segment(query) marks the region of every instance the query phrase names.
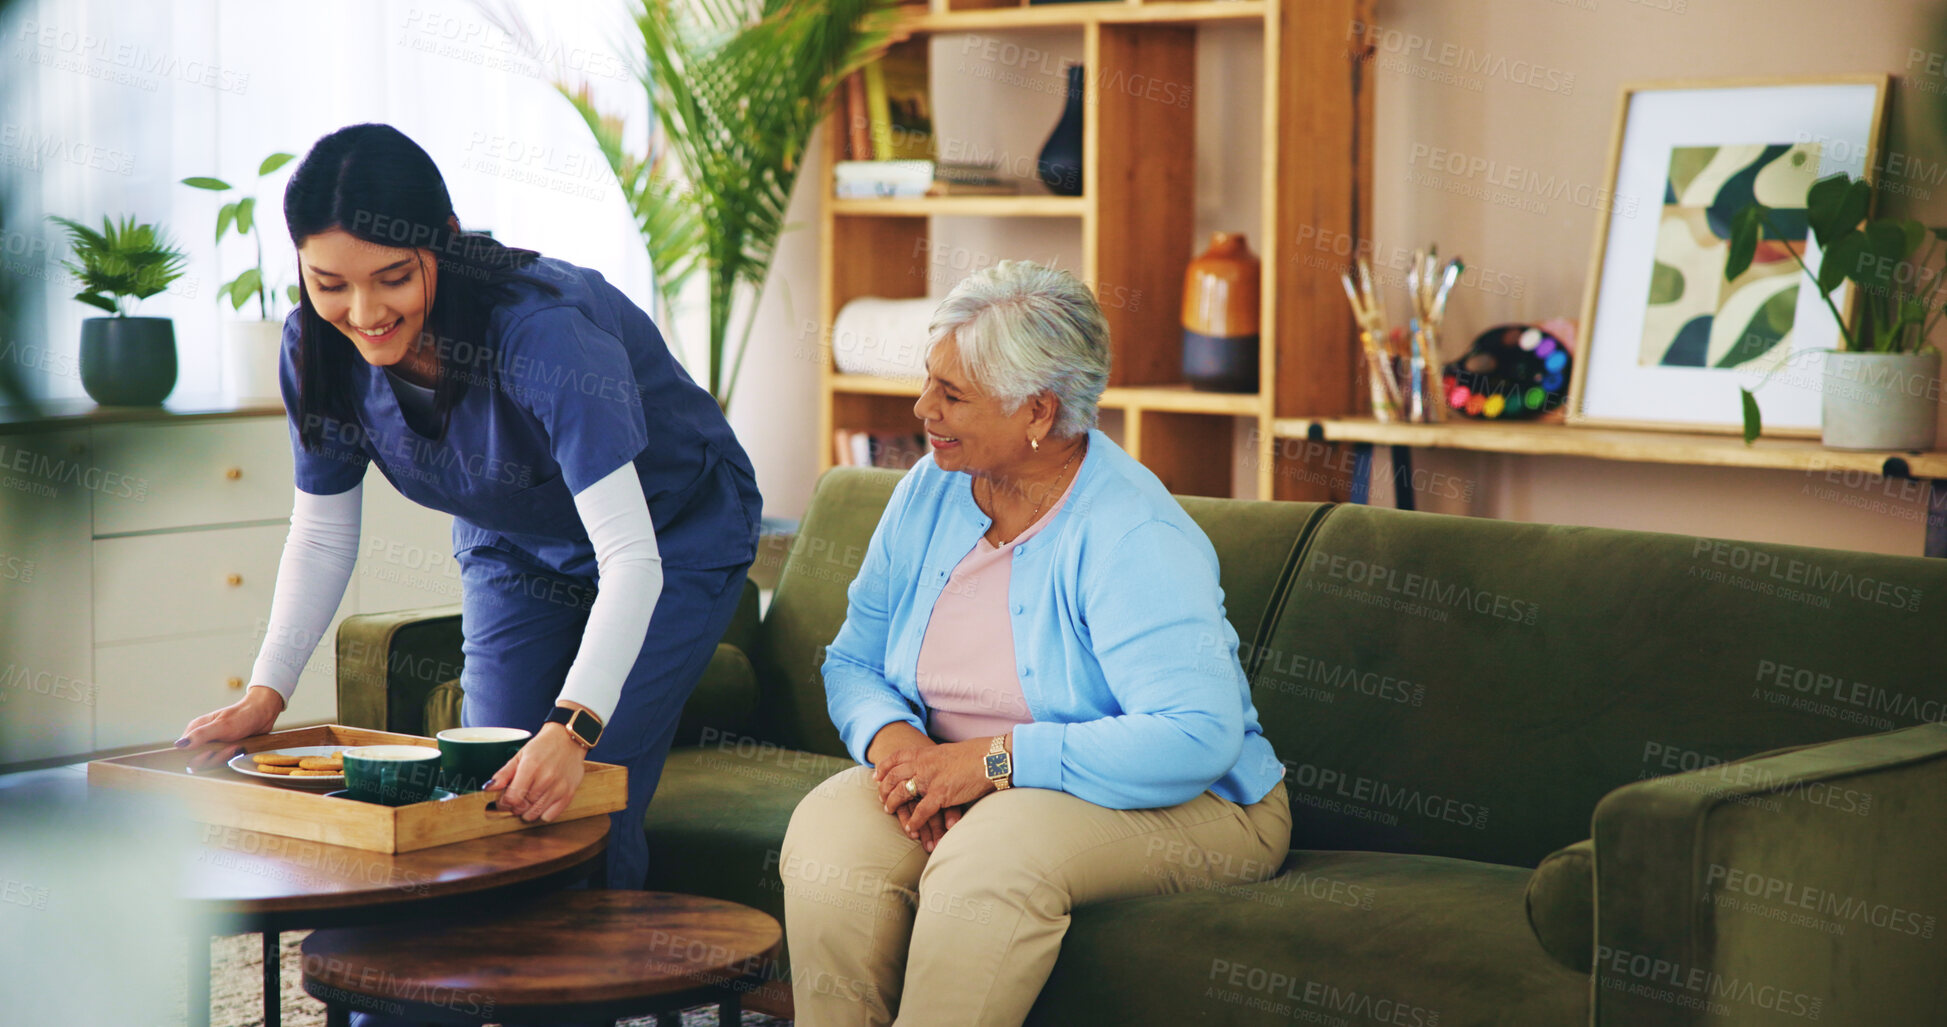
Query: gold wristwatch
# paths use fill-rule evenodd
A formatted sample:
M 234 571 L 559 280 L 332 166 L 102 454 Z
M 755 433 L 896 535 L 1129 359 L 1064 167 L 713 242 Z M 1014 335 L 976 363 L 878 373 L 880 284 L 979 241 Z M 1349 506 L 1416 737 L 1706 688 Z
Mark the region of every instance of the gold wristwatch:
M 998 791 L 1012 787 L 1011 778 L 1012 769 L 1011 756 L 1006 748 L 1006 736 L 995 736 L 985 759 L 985 775 Z

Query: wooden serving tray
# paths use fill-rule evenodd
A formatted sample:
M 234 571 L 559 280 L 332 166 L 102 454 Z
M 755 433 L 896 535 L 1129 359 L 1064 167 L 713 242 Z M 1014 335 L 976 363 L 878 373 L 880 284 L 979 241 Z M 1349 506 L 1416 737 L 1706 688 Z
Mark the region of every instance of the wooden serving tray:
M 322 725 L 255 736 L 219 749 L 221 755 L 166 749 L 92 761 L 88 765 L 89 784 L 165 793 L 182 800 L 191 816 L 201 822 L 374 851 L 400 853 L 536 827 L 514 815 L 489 809 L 495 796 L 480 791 L 445 800 L 389 807 L 249 778 L 230 769 L 224 762 L 237 753 L 309 745 L 437 744 L 434 739 L 338 725 Z M 588 761 L 582 783 L 569 806 L 555 820 L 559 822 L 615 812 L 627 805 L 627 767 Z

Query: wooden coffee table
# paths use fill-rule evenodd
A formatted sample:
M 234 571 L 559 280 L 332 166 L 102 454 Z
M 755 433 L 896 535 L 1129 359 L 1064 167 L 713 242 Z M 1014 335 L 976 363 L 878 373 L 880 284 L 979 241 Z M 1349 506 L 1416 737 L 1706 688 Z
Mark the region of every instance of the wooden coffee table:
M 707 1003 L 718 1004 L 720 1025 L 740 1023 L 741 994 L 763 982 L 763 968 L 781 944 L 781 926 L 768 914 L 739 904 L 695 896 L 639 891 L 572 891 L 530 898 L 502 910 L 387 927 L 320 930 L 304 941 L 304 990 L 327 1005 L 329 1025 L 343 1027 L 354 1009 L 441 1023 L 476 1024 L 510 1022 L 601 1021 L 656 1014 L 661 1024 L 678 1024 L 677 1010 Z
M 280 932 L 284 931 L 371 925 L 445 917 L 564 888 L 596 872 L 604 852 L 611 817 L 602 815 L 400 854 L 381 853 L 208 824 L 199 828 L 201 844 L 185 896 L 195 910 L 209 917 L 211 936 L 259 932 L 264 935 L 264 1027 L 280 1027 Z M 190 1024 L 200 1027 L 209 1025 L 209 946 L 190 943 Z

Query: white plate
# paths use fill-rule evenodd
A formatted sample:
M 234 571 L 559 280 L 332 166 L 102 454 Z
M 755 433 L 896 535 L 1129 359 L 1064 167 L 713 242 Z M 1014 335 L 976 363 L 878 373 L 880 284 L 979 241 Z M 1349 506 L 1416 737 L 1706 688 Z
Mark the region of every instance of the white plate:
M 228 765 L 232 770 L 253 778 L 296 787 L 317 788 L 336 790 L 346 787 L 343 775 L 294 777 L 287 775 L 264 772 L 258 769 L 252 758 L 255 753 L 243 753 L 229 760 Z M 327 756 L 355 747 L 343 745 L 320 745 L 291 747 L 258 752 L 300 756 Z

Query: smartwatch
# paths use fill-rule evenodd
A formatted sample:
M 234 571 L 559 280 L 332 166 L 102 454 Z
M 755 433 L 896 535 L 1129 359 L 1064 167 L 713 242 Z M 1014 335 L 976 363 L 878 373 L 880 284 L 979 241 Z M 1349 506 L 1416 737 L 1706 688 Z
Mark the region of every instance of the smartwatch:
M 985 775 L 998 791 L 1012 787 L 1011 778 L 1011 756 L 1005 746 L 1007 736 L 996 736 L 991 743 L 989 751 L 985 757 Z
M 583 709 L 565 706 L 556 706 L 546 718 L 546 723 L 559 723 L 565 726 L 570 736 L 586 749 L 592 749 L 597 743 L 603 731 L 603 723 L 594 715 Z

